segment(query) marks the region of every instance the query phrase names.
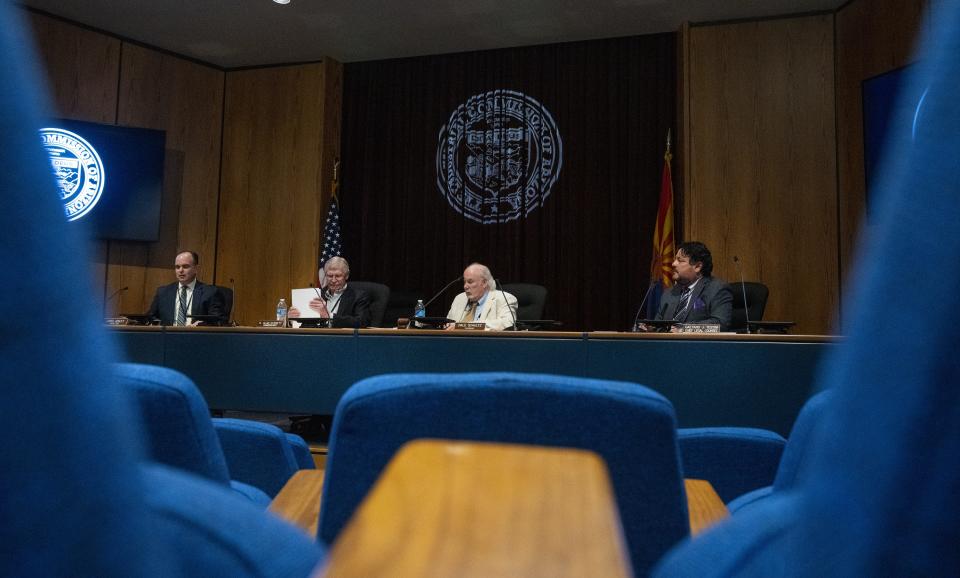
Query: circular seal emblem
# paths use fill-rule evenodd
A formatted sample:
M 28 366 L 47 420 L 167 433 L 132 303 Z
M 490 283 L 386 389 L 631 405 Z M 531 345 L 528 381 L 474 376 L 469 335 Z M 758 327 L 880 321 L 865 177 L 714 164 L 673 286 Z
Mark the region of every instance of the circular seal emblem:
M 512 90 L 495 90 L 472 96 L 455 110 L 440 131 L 436 161 L 438 188 L 451 206 L 466 217 L 482 224 L 502 223 L 527 216 L 545 202 L 558 178 L 562 165 L 562 143 L 556 123 L 543 105 L 527 95 Z
M 96 205 L 102 194 L 105 181 L 105 174 L 103 164 L 98 153 L 84 138 L 73 132 L 59 128 L 42 128 L 40 131 L 41 139 L 50 159 L 68 221 L 73 221 L 81 218 L 90 212 Z

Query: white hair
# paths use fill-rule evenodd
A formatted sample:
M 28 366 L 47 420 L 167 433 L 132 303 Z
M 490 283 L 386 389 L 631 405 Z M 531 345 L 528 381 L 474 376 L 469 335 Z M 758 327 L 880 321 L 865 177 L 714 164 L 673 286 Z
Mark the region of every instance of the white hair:
M 486 266 L 480 263 L 474 262 L 469 265 L 466 269 L 475 268 L 479 271 L 480 276 L 486 281 L 487 287 L 491 290 L 496 290 L 496 285 L 495 280 L 490 269 Z
M 339 256 L 335 256 L 327 260 L 323 268 L 324 272 L 332 268 L 342 269 L 347 277 L 349 277 L 350 269 L 349 264 L 345 258 Z

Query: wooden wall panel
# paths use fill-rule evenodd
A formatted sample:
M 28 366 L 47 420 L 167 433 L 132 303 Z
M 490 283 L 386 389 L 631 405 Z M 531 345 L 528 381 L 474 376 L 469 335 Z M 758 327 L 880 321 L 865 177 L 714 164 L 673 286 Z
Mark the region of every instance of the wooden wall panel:
M 117 88 L 121 42 L 116 39 L 39 14 L 27 12 L 27 17 L 33 28 L 37 50 L 46 69 L 46 80 L 54 109 L 46 112 L 51 116 L 110 124 L 115 123 L 117 100 Z M 95 295 L 106 296 L 105 282 L 108 244 L 104 241 L 94 241 L 89 244 L 92 264 L 91 278 Z
M 849 271 L 853 261 L 853 255 L 865 212 L 865 186 L 861 82 L 868 78 L 908 64 L 913 58 L 919 34 L 924 28 L 923 17 L 928 0 L 855 0 L 838 11 L 836 17 L 837 87 L 836 91 L 840 225 L 840 262 L 842 271 Z
M 289 297 L 291 287 L 304 287 L 315 279 L 321 228 L 321 209 L 329 189 L 329 178 L 324 178 L 323 158 L 332 153 L 324 153 L 324 117 L 334 111 L 324 109 L 326 68 L 323 63 L 227 72 L 217 262 L 217 279 L 235 279 L 236 295 L 234 317 L 241 323 L 250 324 L 272 316 L 277 299 L 283 296 Z
M 112 308 L 124 312 L 146 311 L 157 285 L 173 282 L 173 261 L 178 250 L 193 250 L 201 254 L 200 277 L 204 282 L 214 282 L 224 72 L 140 46 L 124 43 L 119 91 L 118 125 L 166 130 L 164 185 L 159 241 L 152 243 L 112 241 L 109 250 L 108 290 L 113 291 L 123 287 L 130 287 Z
M 53 115 L 84 121 L 113 124 L 116 116 L 117 96 L 121 41 L 117 39 L 39 14 L 28 12 L 34 31 L 37 48 L 46 67 L 48 85 L 55 110 L 49 112 Z
M 321 202 L 321 216 L 325 219 L 329 198 L 332 191 L 333 167 L 340 155 L 340 147 L 342 124 L 343 67 L 341 63 L 329 58 L 323 61 L 324 71 L 323 85 L 324 95 L 322 104 L 323 110 L 323 133 L 321 137 L 321 183 L 328 183 Z
M 734 254 L 742 258 L 744 277 L 766 283 L 771 291 L 765 319 L 796 321 L 798 333 L 828 333 L 838 301 L 836 156 L 832 14 L 689 28 L 685 95 L 685 143 L 687 147 L 685 178 L 685 237 L 705 242 L 715 255 L 715 274 L 731 281 L 739 278 L 732 260 Z

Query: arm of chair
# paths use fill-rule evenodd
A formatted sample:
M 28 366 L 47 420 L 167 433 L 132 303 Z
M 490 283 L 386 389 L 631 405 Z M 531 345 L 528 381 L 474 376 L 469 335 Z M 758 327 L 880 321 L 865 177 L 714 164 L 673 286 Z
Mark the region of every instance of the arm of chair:
M 782 436 L 767 430 L 752 428 L 728 427 L 713 427 L 709 428 L 685 428 L 678 430 L 678 439 L 683 466 L 684 477 L 708 480 L 725 503 L 749 491 L 772 484 L 775 477 L 786 442 Z
M 299 471 L 289 480 L 270 505 L 269 510 L 286 521 L 302 529 L 312 538 L 316 537 L 317 532 L 324 477 L 324 470 L 313 469 L 309 470 L 304 469 Z
M 280 429 L 272 425 L 248 420 L 225 418 L 213 418 L 213 423 L 225 455 L 231 479 L 245 483 L 259 488 L 272 498 L 276 495 L 287 481 L 299 468 L 287 437 Z
M 299 469 L 315 469 L 316 465 L 313 459 L 309 446 L 302 437 L 296 434 L 286 433 L 286 436 L 298 465 Z
M 729 516 L 727 508 L 708 481 L 688 478 L 684 480 L 685 490 L 687 497 L 691 536 L 695 536 Z
M 773 486 L 766 486 L 746 493 L 729 502 L 727 506 L 731 514 L 738 512 L 754 504 L 762 501 L 773 493 Z

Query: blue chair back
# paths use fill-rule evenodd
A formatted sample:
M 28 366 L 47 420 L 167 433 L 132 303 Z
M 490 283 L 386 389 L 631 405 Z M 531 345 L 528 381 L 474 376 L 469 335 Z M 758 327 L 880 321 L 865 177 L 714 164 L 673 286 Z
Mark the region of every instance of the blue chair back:
M 11 2 L 1 2 L 0 7 L 0 139 L 5 158 L 0 177 L 0 228 L 3 232 L 0 255 L 4 263 L 18 265 L 7 269 L 0 287 L 0 434 L 4 440 L 0 454 L 0 542 L 4 552 L 0 559 L 0 576 L 55 576 L 81 572 L 101 576 L 128 576 L 132 567 L 151 575 L 165 569 L 164 545 L 151 541 L 151 524 L 135 459 L 140 449 L 129 406 L 119 403 L 107 380 L 107 362 L 115 353 L 113 343 L 99 330 L 85 266 L 86 242 L 68 228 L 50 168 L 38 138 L 39 110 L 47 102 L 38 88 L 41 67 L 30 48 L 29 25 Z M 69 322 L 64 323 L 63 311 L 70 311 Z
M 956 2 L 930 3 L 932 32 L 922 45 L 921 59 L 908 74 L 911 79 L 899 96 L 900 104 L 891 127 L 905 127 L 887 140 L 868 234 L 863 241 L 847 299 L 849 318 L 844 326 L 849 338 L 832 353 L 819 380 L 835 393 L 817 427 L 795 487 L 749 510 L 671 553 L 656 572 L 660 576 L 926 576 L 960 576 L 960 400 L 960 339 L 956 326 L 956 287 L 960 287 L 960 269 L 955 260 L 960 251 L 960 113 L 955 94 L 960 82 L 960 3 Z M 904 292 L 903 279 L 916 279 L 915 307 L 889 307 Z
M 634 569 L 641 576 L 669 547 L 689 532 L 685 493 L 681 479 L 674 409 L 664 397 L 643 386 L 627 383 L 534 374 L 492 373 L 488 374 L 414 374 L 386 375 L 365 379 L 348 390 L 337 407 L 330 442 L 318 536 L 328 544 L 334 540 L 392 456 L 407 441 L 425 437 L 569 447 L 592 450 L 606 459 Z
M 827 409 L 835 397 L 834 390 L 826 390 L 817 393 L 805 403 L 792 428 L 772 486 L 775 491 L 782 491 L 795 485 L 800 477 L 802 472 L 809 467 L 808 461 L 814 453 L 816 433 L 818 427 L 822 422 Z
M 30 47 L 24 13 L 9 2 L 0 2 L 0 147 L 4 155 L 4 169 L 0 171 L 0 228 L 3 232 L 0 255 L 7 267 L 0 291 L 0 436 L 4 440 L 0 452 L 0 576 L 94 576 L 103 577 L 200 575 L 211 576 L 307 576 L 322 558 L 322 550 L 296 530 L 202 479 L 144 465 L 140 433 L 130 402 L 113 378 L 109 365 L 117 355 L 113 341 L 103 329 L 88 281 L 87 241 L 67 224 L 50 167 L 39 140 L 39 111 L 45 104 L 38 76 L 42 69 Z
M 158 462 L 190 472 L 225 485 L 229 484 L 231 476 L 219 439 L 212 423 L 207 404 L 191 380 L 175 370 L 157 366 L 125 363 L 114 365 L 114 371 L 122 387 L 132 392 L 146 433 L 146 448 L 148 457 Z

